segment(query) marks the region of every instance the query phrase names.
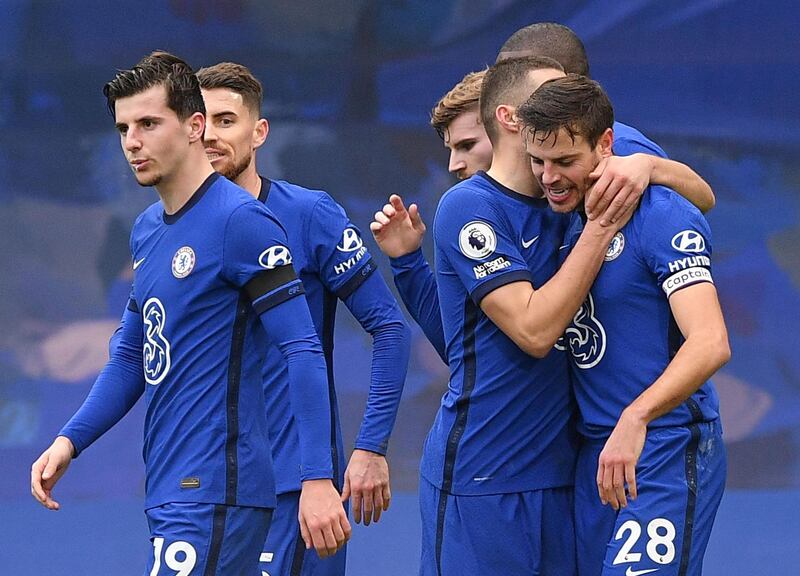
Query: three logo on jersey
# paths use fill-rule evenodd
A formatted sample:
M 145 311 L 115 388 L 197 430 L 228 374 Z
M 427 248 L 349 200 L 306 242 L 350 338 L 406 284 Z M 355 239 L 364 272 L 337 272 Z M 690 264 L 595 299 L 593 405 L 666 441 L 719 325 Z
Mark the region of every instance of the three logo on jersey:
M 148 384 L 157 385 L 164 379 L 170 368 L 171 363 L 170 344 L 163 333 L 166 321 L 166 314 L 162 302 L 157 298 L 153 297 L 146 302 L 142 310 L 142 316 L 145 327 L 145 340 L 143 344 L 143 363 L 145 379 Z
M 607 337 L 603 325 L 595 315 L 595 308 L 593 298 L 590 293 L 573 318 L 572 324 L 566 330 L 564 336 L 556 347 L 561 350 L 565 349 L 564 339 L 577 367 L 583 369 L 589 369 L 595 366 L 603 359 L 606 348 Z

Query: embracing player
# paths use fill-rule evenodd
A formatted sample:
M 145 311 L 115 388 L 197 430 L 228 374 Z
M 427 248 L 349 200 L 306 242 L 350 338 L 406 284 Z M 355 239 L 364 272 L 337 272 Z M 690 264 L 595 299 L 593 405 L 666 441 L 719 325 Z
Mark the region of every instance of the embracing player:
M 650 183 L 668 186 L 685 196 L 705 213 L 714 206 L 714 195 L 707 183 L 688 166 L 669 159 L 661 148 L 634 128 L 615 121 L 614 157 L 604 159 L 590 175 L 594 185 L 587 194 L 586 208 L 591 217 L 603 215 L 610 222 L 636 199 Z M 393 195 L 383 209 L 377 213 L 370 227 L 381 250 L 389 257 L 396 286 L 407 308 L 441 356 L 445 358 L 434 276 L 420 248 L 426 229 L 416 204 L 410 204 L 407 210 L 400 196 Z M 487 170 L 491 164 L 491 146 L 479 116 L 478 105 L 484 71 L 469 74 L 439 100 L 431 115 L 431 123 L 450 152 L 449 170 L 463 179 L 480 170 Z M 589 64 L 584 45 L 570 28 L 556 23 L 536 23 L 518 30 L 505 43 L 498 54 L 497 61 L 523 56 L 546 56 L 559 62 L 567 73 L 589 75 Z
M 726 458 L 721 434 L 718 397 L 709 379 L 730 357 L 727 333 L 711 274 L 711 236 L 707 222 L 695 207 L 667 187 L 650 185 L 632 219 L 613 238 L 591 291 L 563 338 L 569 350 L 582 439 L 576 474 L 575 509 L 580 575 L 626 576 L 652 574 L 668 576 L 701 576 L 703 557 L 725 484 Z M 532 168 L 554 212 L 574 212 L 573 229 L 565 241 L 565 252 L 574 246 L 585 223 L 583 200 L 588 189 L 588 176 L 597 164 L 614 154 L 613 110 L 607 95 L 596 82 L 575 75 L 545 83 L 518 111 Z

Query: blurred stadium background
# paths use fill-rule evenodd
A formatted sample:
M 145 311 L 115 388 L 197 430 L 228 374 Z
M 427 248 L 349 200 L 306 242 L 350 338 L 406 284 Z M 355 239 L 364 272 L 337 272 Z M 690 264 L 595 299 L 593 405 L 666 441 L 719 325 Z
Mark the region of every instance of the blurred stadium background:
M 707 556 L 705 575 L 734 576 L 798 573 L 800 561 L 800 302 L 800 114 L 796 98 L 800 90 L 800 19 L 795 1 L 755 3 L 744 0 L 631 0 L 624 2 L 561 0 L 143 0 L 134 3 L 93 0 L 0 0 L 0 431 L 0 575 L 138 575 L 150 550 L 142 507 L 141 405 L 78 460 L 57 489 L 63 511 L 47 513 L 29 496 L 29 466 L 81 402 L 105 358 L 108 338 L 122 311 L 130 278 L 127 236 L 135 215 L 157 197 L 153 190 L 138 188 L 124 161 L 101 91 L 101 84 L 154 48 L 176 52 L 197 68 L 226 59 L 246 64 L 263 80 L 271 134 L 259 157 L 262 174 L 326 189 L 346 207 L 369 241 L 368 222 L 391 192 L 420 204 L 430 221 L 440 194 L 451 184 L 443 144 L 427 125 L 429 111 L 438 98 L 466 73 L 490 64 L 503 41 L 519 27 L 540 20 L 570 25 L 586 43 L 593 75 L 611 94 L 619 120 L 634 125 L 661 144 L 673 158 L 691 164 L 714 187 L 718 205 L 708 216 L 715 235 L 715 278 L 727 319 L 734 357 L 715 379 L 721 396 L 730 467 L 728 485 Z M 416 330 L 412 364 L 390 452 L 395 500 L 379 525 L 357 529 L 350 548 L 348 575 L 415 574 L 418 562 L 417 466 L 420 449 L 446 383 L 446 370 Z M 367 392 L 369 357 L 366 338 L 343 308 L 339 316 L 336 373 L 348 439 L 354 437 Z

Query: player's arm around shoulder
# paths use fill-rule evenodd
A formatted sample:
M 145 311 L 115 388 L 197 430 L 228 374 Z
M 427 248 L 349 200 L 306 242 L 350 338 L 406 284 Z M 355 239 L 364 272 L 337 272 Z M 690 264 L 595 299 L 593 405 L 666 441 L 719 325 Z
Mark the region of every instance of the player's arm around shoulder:
M 557 273 L 542 286 L 535 287 L 530 283 L 518 282 L 500 287 L 487 295 L 481 303 L 481 308 L 493 322 L 525 352 L 537 358 L 544 358 L 562 335 L 586 297 L 599 270 L 608 246 L 615 233 L 626 224 L 633 212 L 630 207 L 621 218 L 607 226 L 601 226 L 597 220 L 588 221 L 575 246 Z

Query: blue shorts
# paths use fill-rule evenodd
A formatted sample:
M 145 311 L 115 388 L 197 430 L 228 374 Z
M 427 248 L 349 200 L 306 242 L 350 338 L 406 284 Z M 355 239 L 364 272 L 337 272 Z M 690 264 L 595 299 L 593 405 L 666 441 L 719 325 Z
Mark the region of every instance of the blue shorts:
M 576 575 L 574 530 L 572 521 L 573 495 L 572 487 L 566 487 L 515 493 L 472 496 L 458 496 L 443 492 L 421 477 L 420 482 L 420 505 L 422 524 L 421 576 L 455 576 L 501 574 L 505 576 L 572 576 Z
M 305 544 L 300 533 L 298 514 L 300 491 L 278 494 L 278 500 L 269 533 L 263 546 L 260 566 L 262 573 L 271 576 L 344 576 L 346 565 L 346 547 L 340 550 L 332 557 L 321 559 L 313 548 L 306 551 Z
M 596 483 L 597 465 L 605 440 L 587 440 L 580 450 L 576 474 L 575 501 L 575 522 L 580 576 L 633 576 L 651 573 L 655 576 L 701 576 L 703 558 L 724 488 L 726 473 L 726 457 L 719 420 L 682 427 L 659 428 L 648 431 L 642 454 L 636 468 L 638 497 L 617 513 L 609 505 L 603 506 L 600 501 Z
M 203 576 L 258 575 L 258 561 L 262 545 L 270 526 L 272 509 L 191 503 L 171 503 L 146 510 L 153 550 L 148 560 L 145 576 L 173 576 L 180 574 Z

